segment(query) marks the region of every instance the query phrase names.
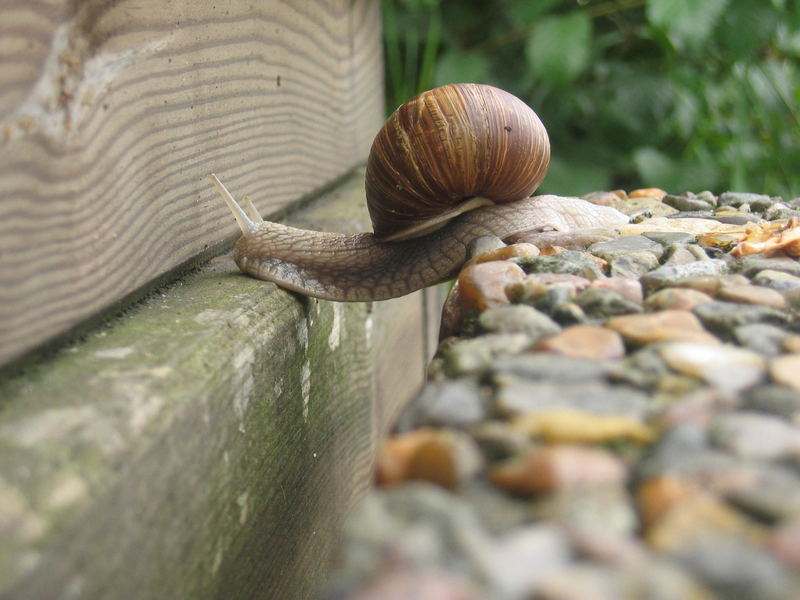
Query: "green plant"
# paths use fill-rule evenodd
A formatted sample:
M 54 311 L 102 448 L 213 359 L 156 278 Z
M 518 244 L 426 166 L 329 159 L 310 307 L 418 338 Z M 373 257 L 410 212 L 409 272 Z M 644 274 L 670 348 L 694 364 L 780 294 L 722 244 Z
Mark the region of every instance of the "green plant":
M 527 0 L 383 0 L 387 67 L 387 105 L 391 109 L 421 89 L 453 81 L 478 81 L 498 85 L 523 98 L 535 108 L 547 125 L 553 146 L 553 163 L 543 190 L 566 194 L 580 194 L 595 189 L 659 186 L 671 191 L 740 189 L 793 197 L 800 194 L 800 112 L 800 6 L 782 0 Z

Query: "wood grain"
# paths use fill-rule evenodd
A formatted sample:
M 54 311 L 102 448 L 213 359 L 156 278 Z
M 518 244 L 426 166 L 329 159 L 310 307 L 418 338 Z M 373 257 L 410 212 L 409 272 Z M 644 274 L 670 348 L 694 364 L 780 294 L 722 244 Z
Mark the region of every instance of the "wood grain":
M 224 3 L 135 1 L 89 1 L 85 2 L 12 0 L 4 5 L 0 38 L 0 365 L 72 327 L 236 233 L 235 224 L 204 177 L 213 170 L 238 197 L 250 196 L 266 216 L 330 183 L 364 159 L 383 118 L 379 14 L 377 2 L 366 0 L 263 1 L 258 3 L 233 0 Z

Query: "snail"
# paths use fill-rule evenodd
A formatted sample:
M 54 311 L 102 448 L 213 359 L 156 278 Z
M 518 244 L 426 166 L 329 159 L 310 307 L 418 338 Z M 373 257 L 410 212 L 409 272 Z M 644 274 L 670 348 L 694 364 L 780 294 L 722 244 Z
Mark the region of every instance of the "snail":
M 340 234 L 302 230 L 263 220 L 249 199 L 240 206 L 214 174 L 208 175 L 232 211 L 243 234 L 234 247 L 234 259 L 241 271 L 311 297 L 341 301 L 367 301 L 393 298 L 453 278 L 466 260 L 468 243 L 481 236 L 494 235 L 502 239 L 526 231 L 551 228 L 560 231 L 625 223 L 628 218 L 612 208 L 594 205 L 581 199 L 555 196 L 530 197 L 546 175 L 550 157 L 549 141 L 545 128 L 534 111 L 512 94 L 491 86 L 479 84 L 450 84 L 424 92 L 401 105 L 388 119 L 375 138 L 366 164 L 366 196 L 374 233 Z

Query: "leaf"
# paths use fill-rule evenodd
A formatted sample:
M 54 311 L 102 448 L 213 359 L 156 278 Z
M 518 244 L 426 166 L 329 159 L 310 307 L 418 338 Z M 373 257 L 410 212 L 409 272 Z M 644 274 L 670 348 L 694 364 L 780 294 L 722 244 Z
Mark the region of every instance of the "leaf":
M 646 11 L 648 20 L 652 26 L 665 32 L 675 47 L 680 48 L 699 48 L 705 44 L 725 8 L 730 0 L 648 0 Z
M 435 74 L 435 82 L 437 86 L 457 82 L 486 82 L 489 70 L 489 63 L 485 54 L 467 53 L 451 49 L 447 49 L 440 55 Z
M 555 85 L 563 86 L 576 80 L 588 67 L 590 58 L 591 38 L 591 20 L 584 12 L 576 11 L 569 14 L 549 17 L 541 21 L 526 42 L 525 53 L 534 75 Z

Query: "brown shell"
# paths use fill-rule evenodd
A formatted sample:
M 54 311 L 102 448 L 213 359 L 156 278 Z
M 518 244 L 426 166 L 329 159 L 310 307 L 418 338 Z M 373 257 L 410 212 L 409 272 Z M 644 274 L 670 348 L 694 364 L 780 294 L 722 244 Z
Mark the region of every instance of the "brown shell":
M 374 140 L 367 164 L 366 177 L 367 202 L 376 238 L 384 240 L 414 237 L 439 226 L 463 210 L 463 203 L 475 197 L 489 200 L 472 201 L 470 208 L 485 204 L 517 200 L 530 196 L 544 178 L 549 164 L 550 148 L 546 130 L 534 111 L 512 94 L 488 85 L 476 84 L 450 84 L 424 92 L 401 105 L 389 118 Z

